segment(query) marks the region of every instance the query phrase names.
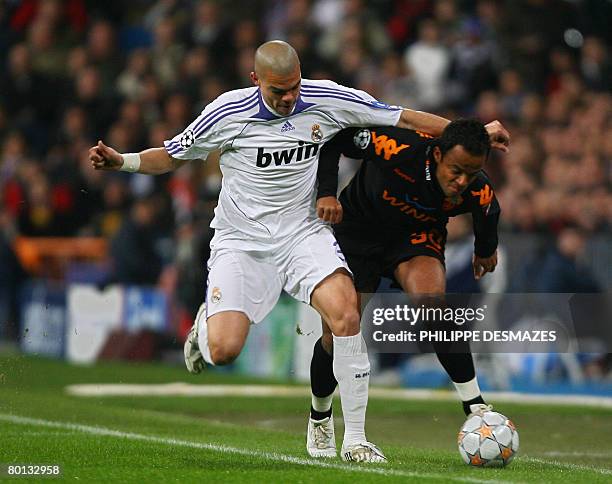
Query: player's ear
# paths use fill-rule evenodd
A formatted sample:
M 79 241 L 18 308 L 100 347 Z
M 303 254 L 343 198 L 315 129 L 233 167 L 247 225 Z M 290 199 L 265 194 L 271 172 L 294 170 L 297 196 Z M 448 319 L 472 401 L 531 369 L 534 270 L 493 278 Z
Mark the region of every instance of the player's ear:
M 254 85 L 259 86 L 259 79 L 257 75 L 253 70 L 250 74 L 250 78 Z
M 438 146 L 434 146 L 433 151 L 434 160 L 439 164 L 441 162 L 442 158 L 442 154 L 440 149 Z

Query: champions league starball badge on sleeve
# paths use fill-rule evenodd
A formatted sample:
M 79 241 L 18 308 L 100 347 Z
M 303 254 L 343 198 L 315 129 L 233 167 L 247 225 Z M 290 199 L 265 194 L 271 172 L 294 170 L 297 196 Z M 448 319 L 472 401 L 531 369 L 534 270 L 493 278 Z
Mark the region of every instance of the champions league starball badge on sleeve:
M 364 128 L 358 131 L 353 137 L 353 141 L 356 147 L 362 150 L 367 148 L 370 143 L 371 139 L 371 134 L 369 129 Z
M 180 144 L 183 149 L 186 149 L 192 146 L 195 141 L 195 136 L 192 130 L 188 129 L 190 130 L 185 131 L 180 140 Z

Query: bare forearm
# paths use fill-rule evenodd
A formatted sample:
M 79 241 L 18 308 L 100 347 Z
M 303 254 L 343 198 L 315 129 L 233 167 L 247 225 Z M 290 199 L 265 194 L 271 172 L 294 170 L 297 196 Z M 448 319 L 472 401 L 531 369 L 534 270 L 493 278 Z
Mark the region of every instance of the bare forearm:
M 450 122 L 448 119 L 432 114 L 421 111 L 416 111 L 408 109 L 404 109 L 396 126 L 401 128 L 421 131 L 437 137 L 441 135 L 443 130 Z
M 186 163 L 186 160 L 180 160 L 172 158 L 168 153 L 165 148 L 150 148 L 139 153 L 141 161 L 138 171 L 139 173 L 156 175 L 166 173 L 174 170 Z

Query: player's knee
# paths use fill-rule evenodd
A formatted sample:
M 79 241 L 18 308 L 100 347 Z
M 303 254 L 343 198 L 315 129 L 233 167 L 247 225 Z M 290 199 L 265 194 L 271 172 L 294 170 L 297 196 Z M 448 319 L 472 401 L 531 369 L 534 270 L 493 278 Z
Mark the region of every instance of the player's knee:
M 230 344 L 211 344 L 209 341 L 210 354 L 211 352 L 211 358 L 215 365 L 220 366 L 227 365 L 233 363 L 239 355 L 241 349 L 239 346 Z
M 335 336 L 352 336 L 358 333 L 360 329 L 360 319 L 358 311 L 352 307 L 347 307 L 333 322 L 332 327 L 332 331 Z

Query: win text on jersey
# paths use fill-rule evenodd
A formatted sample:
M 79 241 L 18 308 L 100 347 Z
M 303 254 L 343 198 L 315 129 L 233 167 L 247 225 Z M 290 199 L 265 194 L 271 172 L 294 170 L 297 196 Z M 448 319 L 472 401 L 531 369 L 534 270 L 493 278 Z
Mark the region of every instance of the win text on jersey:
M 306 144 L 302 141 L 298 141 L 298 147 L 280 151 L 268 152 L 263 148 L 258 148 L 257 153 L 256 166 L 264 168 L 273 164 L 273 166 L 280 166 L 284 164 L 288 164 L 293 161 L 298 162 L 310 158 L 315 157 L 320 145 L 312 143 Z

